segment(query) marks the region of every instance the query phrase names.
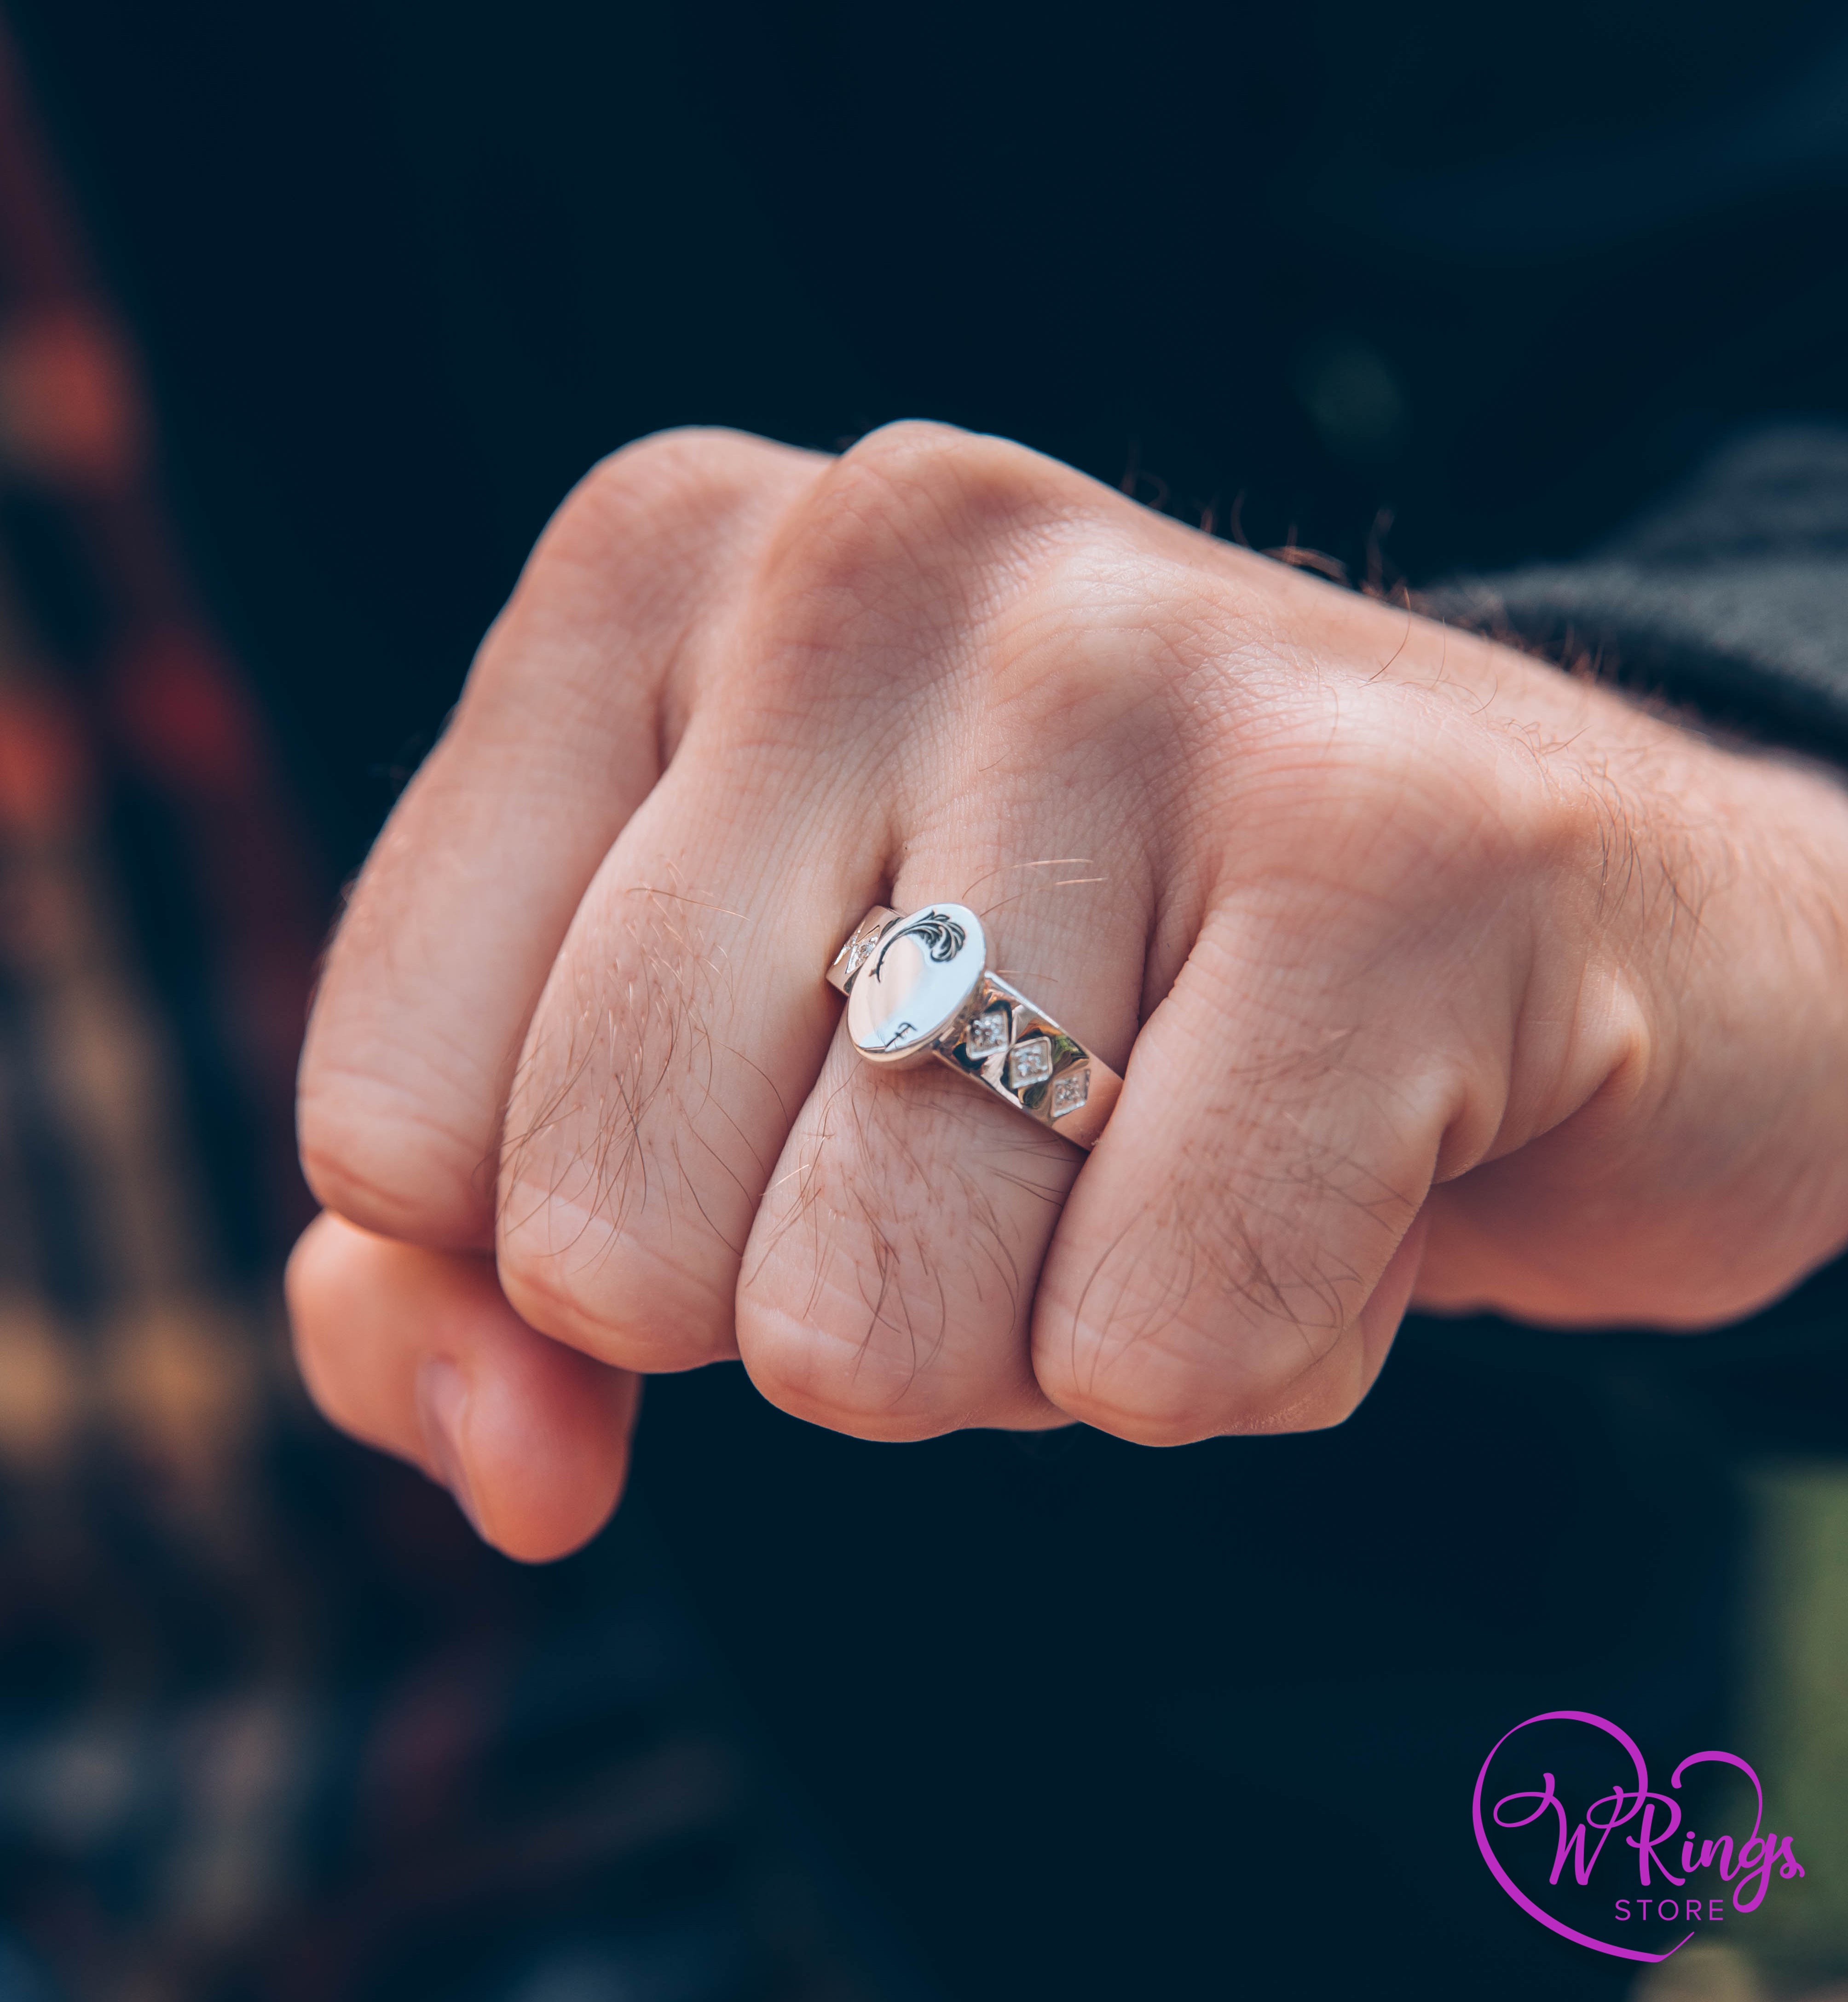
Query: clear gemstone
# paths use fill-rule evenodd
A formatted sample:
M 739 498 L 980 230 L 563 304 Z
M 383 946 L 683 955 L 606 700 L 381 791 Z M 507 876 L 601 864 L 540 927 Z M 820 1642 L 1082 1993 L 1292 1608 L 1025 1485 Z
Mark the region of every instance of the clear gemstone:
M 1016 1090 L 1044 1081 L 1051 1074 L 1052 1055 L 1051 1042 L 1046 1036 L 1036 1036 L 1016 1045 L 1009 1066 L 1009 1083 Z
M 1051 1114 L 1055 1119 L 1084 1105 L 1088 1097 L 1089 1066 L 1082 1066 L 1061 1075 L 1055 1082 L 1051 1098 Z
M 971 1024 L 964 1040 L 966 1050 L 973 1056 L 982 1059 L 1006 1048 L 1009 1040 L 1009 1027 L 1006 1010 L 996 1008 L 979 1017 Z

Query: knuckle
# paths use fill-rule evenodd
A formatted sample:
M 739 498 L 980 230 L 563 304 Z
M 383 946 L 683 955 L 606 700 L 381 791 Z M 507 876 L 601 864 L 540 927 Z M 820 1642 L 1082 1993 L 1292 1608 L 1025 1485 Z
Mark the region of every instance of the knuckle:
M 723 1358 L 731 1353 L 723 1301 L 686 1268 L 567 1204 L 536 1203 L 504 1211 L 497 1258 L 500 1289 L 515 1311 L 534 1330 L 610 1365 L 645 1373 L 681 1371 Z
M 919 643 L 988 610 L 997 567 L 1027 537 L 1070 506 L 1079 476 L 1022 447 L 936 424 L 910 422 L 888 426 L 857 443 L 817 479 L 779 522 L 758 580 L 759 650 L 772 672 L 823 670 L 832 678 L 844 658 L 892 640 L 916 651 Z
M 1034 1327 L 1034 1369 L 1048 1397 L 1073 1416 L 1116 1435 L 1149 1445 L 1178 1445 L 1214 1436 L 1317 1428 L 1341 1421 L 1362 1396 L 1362 1348 L 1350 1290 L 1318 1270 L 1288 1271 L 1241 1239 L 1233 1247 L 1191 1230 L 1144 1226 L 1082 1271 L 1056 1258 L 1049 1269 Z
M 864 536 L 876 551 L 975 550 L 1001 541 L 1071 505 L 1089 486 L 1066 467 L 1013 441 L 935 424 L 908 420 L 873 431 L 846 452 L 814 493 L 818 528 L 832 522 L 851 544 Z
M 628 444 L 597 462 L 565 499 L 555 520 L 558 529 L 590 534 L 599 542 L 627 538 L 647 528 L 672 527 L 690 514 L 703 518 L 729 497 L 746 494 L 798 454 L 743 433 L 718 428 L 689 427 L 657 433 Z
M 1273 1331 L 1231 1328 L 1185 1326 L 1127 1334 L 1121 1327 L 1077 1330 L 1069 1345 L 1066 1366 L 1043 1371 L 1041 1385 L 1064 1411 L 1097 1428 L 1142 1445 L 1166 1446 L 1191 1443 L 1211 1437 L 1320 1429 L 1341 1423 L 1359 1404 L 1358 1345 L 1344 1331 L 1330 1343 L 1325 1334 L 1309 1344 Z
M 554 1234 L 535 1233 L 525 1217 L 520 1227 L 510 1233 L 504 1219 L 497 1250 L 497 1278 L 505 1297 L 523 1320 L 540 1334 L 612 1361 L 618 1358 L 609 1352 L 622 1347 L 622 1331 L 602 1313 L 594 1285 L 587 1282 L 587 1275 L 551 1247 Z
M 305 1065 L 298 1110 L 301 1164 L 310 1189 L 324 1208 L 371 1232 L 436 1249 L 477 1250 L 490 1240 L 492 1216 L 491 1174 L 479 1144 L 435 1118 L 421 1096 L 390 1076 L 312 1055 Z
M 1186 581 L 1158 561 L 1123 559 L 1107 541 L 1090 538 L 1042 549 L 1027 585 L 1002 613 L 985 659 L 981 699 L 994 725 L 1062 745 L 1102 767 L 1126 772 L 1150 757 L 1163 761 L 1157 769 L 1179 763 L 1189 748 L 1184 736 L 1187 706 L 1176 696 L 1209 645 L 1170 610 L 1186 603 Z M 1151 605 L 1166 605 L 1171 612 L 1152 617 Z
M 739 1345 L 753 1383 L 769 1401 L 795 1417 L 855 1437 L 891 1441 L 915 1440 L 936 1435 L 957 1425 L 958 1414 L 947 1409 L 927 1370 L 896 1358 L 877 1340 L 755 1302 L 740 1303 Z
M 1166 1446 L 1191 1443 L 1228 1429 L 1222 1410 L 1222 1393 L 1206 1373 L 1142 1345 L 1133 1354 L 1124 1354 L 1122 1341 L 1114 1331 L 1078 1329 L 1074 1332 L 1065 1359 L 1051 1367 L 1035 1359 L 1042 1389 L 1069 1415 L 1111 1435 L 1147 1446 Z
M 934 506 L 957 497 L 978 502 L 990 498 L 1015 506 L 1042 496 L 1073 476 L 1055 462 L 1011 441 L 927 420 L 901 420 L 878 427 L 855 442 L 836 462 L 835 471 L 842 484 L 877 487 L 899 500 L 916 497 Z
M 734 432 L 689 430 L 661 434 L 623 447 L 588 472 L 559 507 L 534 549 L 508 605 L 479 657 L 473 682 L 525 678 L 534 660 L 548 661 L 562 644 L 564 658 L 575 658 L 588 635 L 601 677 L 608 675 L 611 651 L 603 636 L 615 621 L 631 642 L 655 634 L 670 640 L 717 590 L 739 536 L 781 507 L 790 493 L 814 478 L 817 456 Z
M 1269 671 L 1240 684 L 1218 752 L 1240 775 L 1233 820 L 1245 853 L 1262 860 L 1281 888 L 1308 879 L 1347 893 L 1357 884 L 1389 888 L 1397 909 L 1416 895 L 1428 907 L 1505 895 L 1506 885 L 1550 853 L 1581 852 L 1578 838 L 1585 825 L 1580 792 L 1542 769 L 1491 720 L 1456 715 L 1451 695 L 1383 681 L 1359 685 L 1344 678 L 1288 678 Z

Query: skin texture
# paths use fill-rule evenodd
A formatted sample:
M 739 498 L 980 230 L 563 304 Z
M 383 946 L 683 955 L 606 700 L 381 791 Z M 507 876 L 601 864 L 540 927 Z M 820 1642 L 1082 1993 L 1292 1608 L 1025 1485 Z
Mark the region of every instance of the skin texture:
M 1770 1299 L 1848 1241 L 1847 800 L 1827 773 L 1715 745 L 1553 668 L 1194 533 L 1019 447 L 934 426 L 901 425 L 829 460 L 727 433 L 669 434 L 617 454 L 567 500 L 482 649 L 455 718 L 381 835 L 332 947 L 302 1064 L 302 1160 L 325 1209 L 292 1261 L 289 1289 L 304 1376 L 329 1416 L 446 1481 L 490 1541 L 525 1559 L 559 1555 L 595 1532 L 619 1494 L 639 1376 L 738 1356 L 767 1397 L 807 1419 L 872 1439 L 1081 1421 L 1149 1444 L 1338 1423 L 1367 1393 L 1409 1300 L 1566 1324 L 1713 1325 Z M 853 1056 L 822 969 L 868 905 L 975 907 L 1010 978 L 1127 1075 L 1119 1109 L 1088 1159 L 941 1069 L 877 1072 Z

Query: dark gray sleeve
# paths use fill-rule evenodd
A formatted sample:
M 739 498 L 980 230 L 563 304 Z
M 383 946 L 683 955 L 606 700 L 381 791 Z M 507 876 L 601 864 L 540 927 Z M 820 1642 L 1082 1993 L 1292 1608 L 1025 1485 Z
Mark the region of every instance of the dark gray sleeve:
M 1791 423 L 1745 433 L 1722 450 L 1689 483 L 1580 560 L 1455 581 L 1425 595 L 1435 612 L 1491 631 L 1505 630 L 1549 651 L 1588 654 L 1623 683 L 1689 706 L 1720 725 L 1841 758 L 1848 755 L 1848 427 Z

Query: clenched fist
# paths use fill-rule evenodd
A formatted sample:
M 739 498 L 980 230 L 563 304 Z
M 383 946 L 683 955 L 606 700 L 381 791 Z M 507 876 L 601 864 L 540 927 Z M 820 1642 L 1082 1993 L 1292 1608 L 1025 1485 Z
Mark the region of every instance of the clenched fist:
M 290 1288 L 303 1372 L 330 1417 L 445 1480 L 491 1541 L 526 1558 L 560 1554 L 598 1527 L 619 1491 L 639 1376 L 737 1356 L 772 1402 L 818 1423 L 883 1439 L 1078 1420 L 1149 1443 L 1337 1422 L 1365 1395 L 1409 1300 L 1553 1321 L 1699 1327 L 1765 1302 L 1848 1241 L 1848 803 L 1826 773 L 1714 745 L 1541 663 L 1205 538 L 1019 447 L 933 426 L 901 425 L 832 460 L 725 433 L 665 435 L 607 461 L 567 501 L 482 650 L 451 727 L 399 804 L 355 889 L 316 1004 L 301 1076 L 303 1161 L 326 1212 L 297 1250 Z M 1114 1117 L 1088 1156 L 943 1068 L 875 1069 L 853 1052 L 824 971 L 867 908 L 941 901 L 979 913 L 995 967 L 1126 1076 Z

